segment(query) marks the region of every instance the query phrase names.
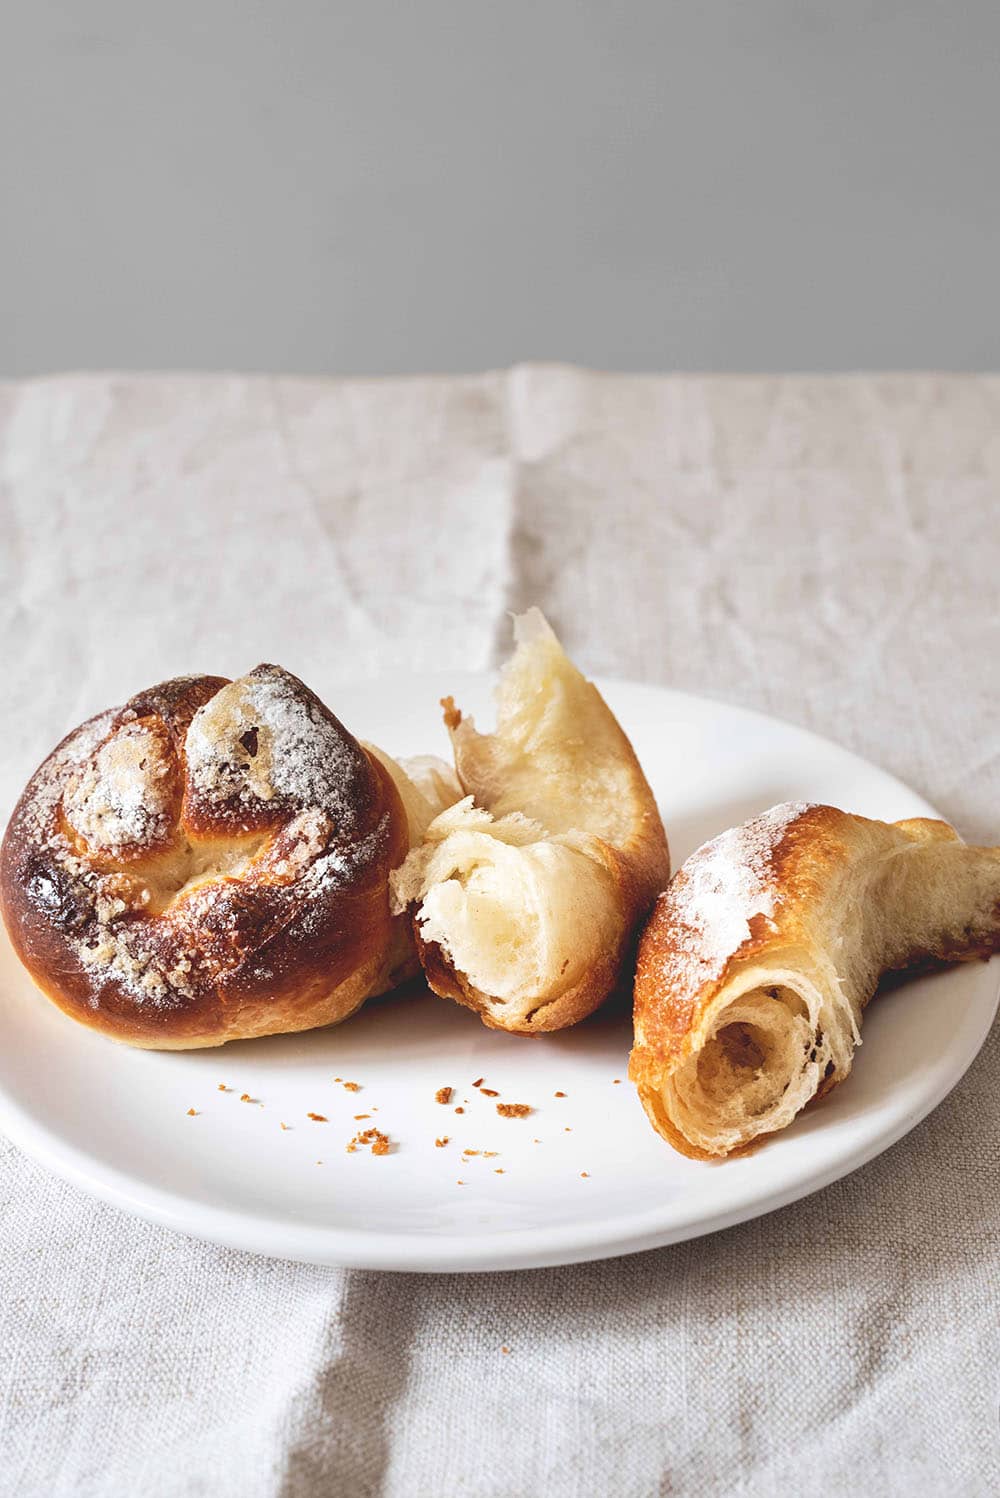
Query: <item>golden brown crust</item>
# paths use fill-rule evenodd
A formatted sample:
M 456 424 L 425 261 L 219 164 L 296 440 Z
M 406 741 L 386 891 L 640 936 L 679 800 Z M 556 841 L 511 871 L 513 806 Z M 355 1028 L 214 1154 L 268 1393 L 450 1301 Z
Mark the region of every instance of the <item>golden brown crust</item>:
M 920 818 L 885 825 L 827 806 L 790 807 L 796 814 L 775 822 L 772 835 L 752 850 L 764 908 L 745 912 L 744 937 L 717 951 L 703 929 L 705 906 L 695 892 L 712 886 L 705 859 L 722 857 L 715 840 L 685 864 L 656 903 L 639 943 L 634 990 L 635 1043 L 628 1069 L 653 1126 L 676 1149 L 689 1157 L 708 1159 L 753 1147 L 758 1131 L 747 1119 L 745 1143 L 716 1149 L 687 1136 L 677 1122 L 682 1112 L 665 1101 L 672 1082 L 699 1056 L 728 1009 L 718 1006 L 744 991 L 768 992 L 767 972 L 804 975 L 803 992 L 820 992 L 828 1014 L 840 1003 L 856 1036 L 815 1081 L 811 1095 L 815 1102 L 847 1076 L 861 1015 L 884 971 L 899 972 L 988 957 L 1000 948 L 1000 852 L 965 847 L 946 823 Z M 921 875 L 908 893 L 904 881 L 919 854 Z M 723 836 L 730 838 L 756 826 L 752 823 Z M 941 891 L 931 888 L 940 871 Z
M 633 1050 L 628 1074 L 636 1083 L 672 1064 L 684 1052 L 696 1018 L 715 995 L 735 961 L 748 961 L 773 945 L 776 936 L 772 923 L 763 913 L 750 916 L 748 938 L 728 956 L 725 969 L 698 982 L 663 982 L 663 973 L 677 953 L 686 953 L 697 934 L 689 926 L 686 908 L 675 887 L 661 892 L 644 927 L 638 946 L 634 991 L 643 1041 Z M 828 805 L 813 805 L 783 829 L 770 850 L 770 877 L 775 887 L 783 890 L 782 932 L 788 943 L 796 942 L 797 908 L 821 887 L 826 872 L 843 854 L 843 839 L 838 835 L 848 815 Z
M 275 667 L 261 667 L 232 686 L 222 677 L 183 678 L 152 688 L 69 734 L 32 777 L 11 819 L 0 853 L 0 903 L 13 946 L 38 987 L 70 1017 L 115 1039 L 146 1048 L 189 1048 L 338 1022 L 390 983 L 410 948 L 389 909 L 388 874 L 408 850 L 407 818 L 391 777 L 300 681 Z M 201 739 L 201 761 L 191 759 L 192 721 L 201 709 L 215 712 L 226 691 L 245 693 Z M 244 730 L 237 716 L 257 695 L 265 717 Z M 334 767 L 323 760 L 332 745 Z

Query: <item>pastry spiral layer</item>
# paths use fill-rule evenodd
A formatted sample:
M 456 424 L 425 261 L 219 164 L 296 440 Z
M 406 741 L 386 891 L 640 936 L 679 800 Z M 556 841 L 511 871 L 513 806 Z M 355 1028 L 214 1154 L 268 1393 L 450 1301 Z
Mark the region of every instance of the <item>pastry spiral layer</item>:
M 790 802 L 721 835 L 689 857 L 657 902 L 640 942 L 634 997 L 635 1043 L 629 1070 L 654 1129 L 685 1155 L 707 1158 L 724 1156 L 788 1125 L 803 1108 L 849 1076 L 865 1010 L 883 973 L 989 956 L 1000 948 L 1000 849 L 969 847 L 943 822 L 918 818 L 887 825 L 829 807 Z

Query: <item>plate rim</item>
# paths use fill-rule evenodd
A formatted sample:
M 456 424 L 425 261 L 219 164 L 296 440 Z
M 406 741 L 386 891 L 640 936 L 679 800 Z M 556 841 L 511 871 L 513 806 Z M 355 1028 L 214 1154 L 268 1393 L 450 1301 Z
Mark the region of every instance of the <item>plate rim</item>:
M 661 1205 L 631 1213 L 478 1235 L 455 1233 L 429 1235 L 341 1225 L 304 1226 L 265 1214 L 201 1203 L 137 1177 L 81 1149 L 10 1096 L 0 1076 L 0 1131 L 18 1148 L 57 1177 L 121 1211 L 192 1238 L 251 1253 L 321 1266 L 418 1273 L 498 1272 L 551 1267 L 620 1257 L 702 1237 L 780 1210 L 837 1182 L 893 1147 L 940 1105 L 967 1072 L 987 1039 L 1000 1005 L 1000 974 L 998 970 L 992 1002 L 984 1006 L 979 1023 L 963 1026 L 948 1054 L 950 1065 L 913 1104 L 818 1169 L 805 1162 L 782 1184 L 764 1186 L 750 1177 L 741 1193 L 729 1193 L 717 1213 L 700 1210 L 689 1218 Z M 921 808 L 911 814 L 941 817 L 935 807 L 901 778 L 828 737 L 792 721 L 716 697 L 671 686 L 602 674 L 592 678 L 599 689 L 612 695 L 619 689 L 721 708 L 764 725 L 778 725 L 881 776 Z M 496 681 L 496 671 L 447 673 L 451 680 L 484 686 Z M 340 682 L 338 691 L 370 692 L 377 682 Z M 436 680 L 440 672 L 408 673 L 409 683 Z

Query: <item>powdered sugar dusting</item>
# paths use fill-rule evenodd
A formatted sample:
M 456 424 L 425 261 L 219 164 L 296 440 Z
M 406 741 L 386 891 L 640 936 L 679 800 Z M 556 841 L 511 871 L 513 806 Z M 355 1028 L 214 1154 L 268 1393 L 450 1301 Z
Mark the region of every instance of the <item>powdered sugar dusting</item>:
M 169 833 L 174 769 L 168 735 L 140 721 L 125 722 L 97 750 L 90 760 L 72 777 L 64 795 L 64 810 L 68 820 L 92 850 L 118 852 L 131 846 L 160 841 Z
M 754 915 L 774 916 L 777 899 L 773 876 L 773 855 L 788 827 L 810 808 L 811 803 L 789 801 L 715 837 L 692 854 L 672 880 L 663 898 L 671 925 L 678 930 L 665 955 L 668 982 L 696 988 L 721 976 L 727 963 L 750 936 L 750 921 Z
M 297 807 L 316 808 L 332 816 L 342 834 L 349 834 L 357 823 L 360 799 L 370 772 L 361 748 L 335 723 L 295 677 L 277 666 L 263 666 L 223 688 L 193 716 L 185 741 L 187 768 L 193 792 L 210 805 L 266 803 L 279 798 Z
M 83 767 L 106 737 L 115 718 L 115 710 L 108 710 L 83 724 L 44 763 L 36 773 L 30 786 L 31 794 L 19 805 L 17 814 L 35 841 L 40 841 L 47 837 L 53 812 L 62 799 L 70 775 Z

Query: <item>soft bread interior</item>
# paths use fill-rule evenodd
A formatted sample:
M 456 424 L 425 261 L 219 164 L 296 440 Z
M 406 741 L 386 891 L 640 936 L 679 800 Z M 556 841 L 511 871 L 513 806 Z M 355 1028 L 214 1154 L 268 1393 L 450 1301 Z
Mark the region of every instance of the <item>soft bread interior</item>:
M 366 743 L 362 746 L 383 766 L 392 779 L 407 814 L 410 847 L 414 848 L 420 843 L 433 819 L 444 809 L 461 799 L 464 793 L 452 767 L 436 756 L 421 756 L 400 760 L 395 759 L 373 744 Z
M 433 820 L 424 842 L 392 880 L 399 908 L 416 903 L 422 941 L 440 946 L 454 966 L 486 1001 L 493 1015 L 530 1024 L 538 1008 L 579 984 L 589 970 L 595 948 L 612 947 L 618 938 L 617 904 L 610 874 L 571 833 L 549 838 L 538 824 L 516 813 L 497 819 L 467 798 Z
M 446 702 L 458 778 L 468 798 L 435 819 L 392 883 L 397 908 L 412 907 L 421 942 L 432 945 L 450 973 L 444 990 L 479 1009 L 489 1021 L 505 1028 L 527 1030 L 572 1023 L 600 1003 L 613 983 L 630 926 L 669 874 L 669 857 L 658 813 L 627 738 L 598 692 L 571 663 L 541 613 L 534 608 L 515 620 L 516 651 L 498 681 L 496 730 L 485 735 Z
M 753 965 L 736 974 L 704 1015 L 685 1060 L 664 1080 L 658 1102 L 671 1126 L 694 1147 L 708 1153 L 729 1153 L 756 1135 L 783 1129 L 820 1090 L 829 1074 L 848 1070 L 858 1034 L 853 1008 L 842 994 L 833 1000 L 823 984 L 812 980 L 796 953 L 786 953 L 767 966 Z
M 534 607 L 514 620 L 516 652 L 501 674 L 496 693 L 497 721 L 493 734 L 478 734 L 472 718 L 463 718 L 451 730 L 457 773 L 466 791 L 498 818 L 515 811 L 537 821 L 550 834 L 573 831 L 589 833 L 621 848 L 635 835 L 643 817 L 635 792 L 637 765 L 626 737 L 598 691 L 571 663 L 541 612 Z

